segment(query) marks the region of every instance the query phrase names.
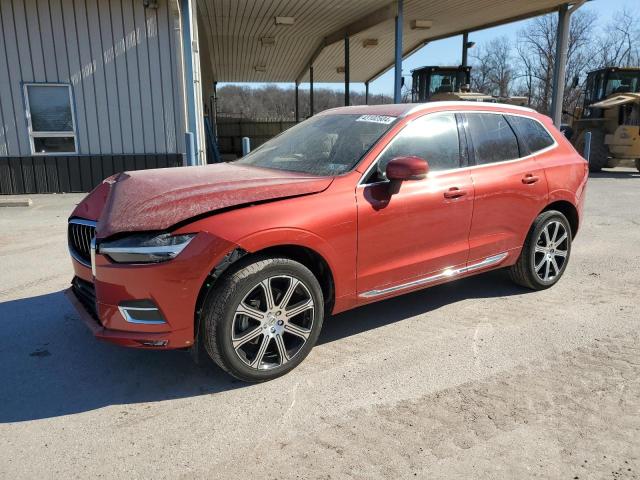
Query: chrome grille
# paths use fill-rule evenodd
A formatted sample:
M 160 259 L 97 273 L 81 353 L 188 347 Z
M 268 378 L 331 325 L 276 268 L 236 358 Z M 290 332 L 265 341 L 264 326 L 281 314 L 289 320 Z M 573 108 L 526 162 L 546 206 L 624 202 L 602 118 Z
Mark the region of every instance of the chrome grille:
M 91 266 L 91 239 L 95 236 L 96 222 L 88 220 L 75 218 L 69 221 L 68 230 L 68 244 L 71 255 L 78 261 L 86 266 Z

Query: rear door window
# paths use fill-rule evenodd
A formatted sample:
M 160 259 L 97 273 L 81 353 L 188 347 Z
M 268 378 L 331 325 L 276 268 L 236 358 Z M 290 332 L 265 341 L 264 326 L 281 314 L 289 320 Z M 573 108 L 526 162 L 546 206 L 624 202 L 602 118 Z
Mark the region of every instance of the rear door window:
M 467 126 L 472 142 L 472 149 L 476 164 L 480 165 L 518 159 L 520 155 L 517 137 L 509 124 L 502 114 L 479 113 L 466 113 Z
M 537 121 L 533 119 L 520 116 L 510 116 L 507 117 L 512 126 L 514 127 L 519 137 L 527 150 L 526 154 L 531 154 L 544 149 L 554 144 L 555 140 L 551 136 L 547 130 Z

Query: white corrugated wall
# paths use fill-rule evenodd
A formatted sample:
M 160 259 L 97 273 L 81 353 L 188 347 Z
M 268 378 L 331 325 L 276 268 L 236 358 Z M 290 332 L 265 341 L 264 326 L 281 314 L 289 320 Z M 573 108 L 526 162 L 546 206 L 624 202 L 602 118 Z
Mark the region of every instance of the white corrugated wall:
M 184 153 L 184 126 L 178 49 L 179 33 L 174 15 L 168 7 L 167 0 L 158 0 L 158 9 L 144 8 L 143 0 L 0 0 L 0 156 L 31 156 L 22 85 L 26 82 L 71 83 L 73 91 L 79 153 L 96 155 Z

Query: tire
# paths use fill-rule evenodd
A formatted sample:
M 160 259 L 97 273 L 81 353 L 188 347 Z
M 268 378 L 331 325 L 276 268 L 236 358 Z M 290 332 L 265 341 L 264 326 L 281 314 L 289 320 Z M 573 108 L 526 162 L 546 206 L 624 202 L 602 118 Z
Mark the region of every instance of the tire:
M 608 165 L 609 152 L 607 147 L 604 142 L 605 133 L 601 130 L 592 130 L 591 146 L 589 162 L 589 171 L 593 173 L 599 172 Z M 584 154 L 586 131 L 582 131 L 578 136 L 575 143 L 576 150 L 582 155 Z
M 571 251 L 572 235 L 569 223 L 564 215 L 558 211 L 550 210 L 539 215 L 534 222 L 528 234 L 517 262 L 509 270 L 510 278 L 517 284 L 533 290 L 542 290 L 550 287 L 557 283 L 562 276 L 569 261 Z
M 636 159 L 635 161 L 635 165 L 636 169 L 640 172 L 640 159 Z
M 285 374 L 302 362 L 316 343 L 322 326 L 324 314 L 324 302 L 322 290 L 317 279 L 307 267 L 290 259 L 262 257 L 246 261 L 239 261 L 240 265 L 223 277 L 209 293 L 204 301 L 201 320 L 204 347 L 213 361 L 225 371 L 240 380 L 248 382 L 259 382 L 273 379 Z M 268 308 L 267 287 L 271 290 L 272 308 Z

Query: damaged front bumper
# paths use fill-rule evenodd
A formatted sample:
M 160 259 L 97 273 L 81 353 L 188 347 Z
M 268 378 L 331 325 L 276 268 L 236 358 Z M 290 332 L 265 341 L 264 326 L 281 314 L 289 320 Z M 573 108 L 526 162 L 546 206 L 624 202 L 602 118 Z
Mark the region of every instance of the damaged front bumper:
M 200 294 L 211 272 L 227 253 L 234 250 L 236 245 L 202 231 L 175 259 L 157 264 L 120 264 L 112 262 L 105 256 L 97 254 L 93 260 L 93 269 L 73 258 L 75 276 L 66 294 L 78 312 L 80 317 L 96 338 L 123 346 L 139 348 L 169 349 L 188 348 L 194 343 L 195 316 Z

